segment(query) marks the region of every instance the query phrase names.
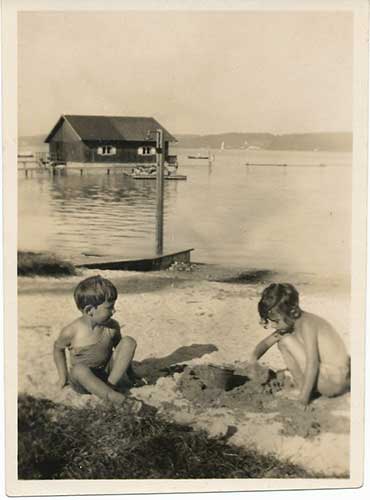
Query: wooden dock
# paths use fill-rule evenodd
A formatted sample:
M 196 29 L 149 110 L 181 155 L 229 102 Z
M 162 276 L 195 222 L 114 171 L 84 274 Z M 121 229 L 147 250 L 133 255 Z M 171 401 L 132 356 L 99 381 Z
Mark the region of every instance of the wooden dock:
M 127 259 L 116 257 L 87 256 L 72 260 L 75 267 L 82 268 L 108 270 L 117 270 L 140 271 L 144 272 L 168 269 L 173 263 L 190 263 L 190 253 L 195 249 L 192 248 L 168 253 L 164 253 L 160 255 L 144 256 L 143 258 Z
M 96 174 L 96 173 L 109 175 L 112 174 L 123 174 L 136 180 L 156 180 L 156 174 L 133 174 L 131 169 L 141 167 L 148 167 L 148 164 L 134 164 L 130 163 L 120 164 L 107 164 L 71 163 L 51 161 L 45 162 L 36 158 L 18 158 L 18 172 L 23 172 L 27 178 L 29 173 L 48 173 L 54 175 L 68 175 L 68 173 L 77 174 L 81 176 L 88 174 Z M 186 180 L 188 176 L 175 174 L 170 174 L 169 176 L 165 175 L 163 179 L 170 180 Z

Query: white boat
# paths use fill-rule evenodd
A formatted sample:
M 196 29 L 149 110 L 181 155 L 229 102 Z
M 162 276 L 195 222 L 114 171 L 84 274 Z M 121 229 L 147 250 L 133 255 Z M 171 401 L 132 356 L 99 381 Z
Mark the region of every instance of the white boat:
M 209 155 L 202 155 L 199 153 L 195 155 L 188 155 L 188 159 L 208 159 L 210 158 Z

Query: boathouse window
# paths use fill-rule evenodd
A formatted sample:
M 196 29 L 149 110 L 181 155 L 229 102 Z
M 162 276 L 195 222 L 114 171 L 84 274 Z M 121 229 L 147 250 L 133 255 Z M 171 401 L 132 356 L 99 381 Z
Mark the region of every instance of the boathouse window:
M 138 155 L 144 155 L 142 156 L 149 155 L 153 155 L 156 153 L 156 149 L 153 147 L 147 146 L 143 146 L 138 148 Z
M 97 151 L 99 155 L 115 155 L 116 153 L 116 148 L 112 146 L 108 145 L 103 146 L 97 148 L 99 149 Z

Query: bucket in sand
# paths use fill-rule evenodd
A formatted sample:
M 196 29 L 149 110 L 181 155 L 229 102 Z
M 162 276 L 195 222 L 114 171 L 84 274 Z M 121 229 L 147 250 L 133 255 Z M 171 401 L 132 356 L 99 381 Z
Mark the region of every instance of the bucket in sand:
M 183 379 L 189 381 L 191 380 L 197 383 L 203 389 L 210 389 L 227 391 L 235 386 L 234 381 L 235 378 L 233 370 L 214 365 L 197 365 L 199 366 L 189 367 L 184 371 Z
M 233 371 L 229 369 L 225 369 L 225 368 L 214 365 L 208 365 L 201 375 L 203 375 L 202 379 L 207 387 L 218 389 L 227 390 L 230 388 L 233 377 Z

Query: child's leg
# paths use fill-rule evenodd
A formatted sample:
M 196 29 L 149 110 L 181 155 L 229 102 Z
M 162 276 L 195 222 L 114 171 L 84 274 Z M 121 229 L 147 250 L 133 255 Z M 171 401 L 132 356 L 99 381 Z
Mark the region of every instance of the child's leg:
M 299 343 L 295 338 L 290 335 L 286 335 L 279 341 L 278 346 L 281 353 L 288 369 L 291 374 L 298 389 L 301 389 L 303 383 L 304 377 L 305 354 L 302 348 Z
M 75 364 L 71 369 L 71 374 L 72 378 L 78 382 L 82 386 L 90 393 L 95 395 L 102 399 L 114 402 L 121 402 L 125 400 L 125 397 L 111 388 L 102 380 L 96 376 L 89 367 L 83 364 Z
M 342 367 L 338 367 L 324 364 L 321 364 L 318 378 L 317 387 L 318 392 L 323 395 L 327 397 L 331 397 L 336 396 L 342 394 L 346 392 L 350 389 L 350 373 L 349 366 Z
M 136 348 L 136 342 L 133 338 L 129 337 L 124 337 L 117 346 L 115 350 L 112 369 L 108 378 L 108 382 L 113 385 L 117 385 L 121 379 L 125 376 L 129 368 L 135 352 Z

